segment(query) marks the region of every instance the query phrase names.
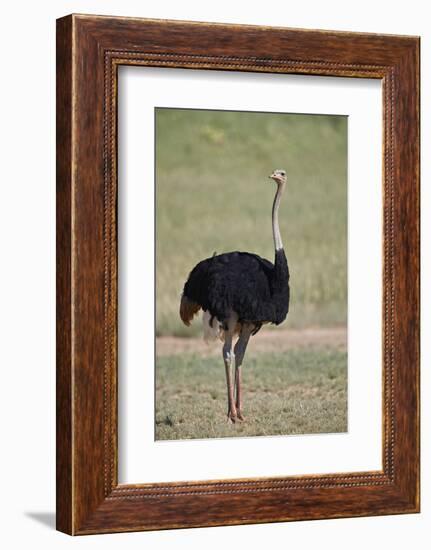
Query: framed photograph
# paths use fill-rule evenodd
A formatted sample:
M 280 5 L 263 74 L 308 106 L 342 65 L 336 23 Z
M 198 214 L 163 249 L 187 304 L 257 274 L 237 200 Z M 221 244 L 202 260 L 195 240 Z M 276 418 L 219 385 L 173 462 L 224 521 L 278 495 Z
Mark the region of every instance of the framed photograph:
M 57 20 L 57 528 L 69 535 L 419 512 L 419 37 L 79 15 L 71 15 Z

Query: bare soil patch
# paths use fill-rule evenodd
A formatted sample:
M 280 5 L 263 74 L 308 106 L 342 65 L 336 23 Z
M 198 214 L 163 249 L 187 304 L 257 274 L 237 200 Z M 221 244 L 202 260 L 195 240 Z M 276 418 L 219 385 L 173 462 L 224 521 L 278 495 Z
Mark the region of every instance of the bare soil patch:
M 248 351 L 258 352 L 282 352 L 297 348 L 307 348 L 328 347 L 347 350 L 347 327 L 295 329 L 279 329 L 269 330 L 264 327 L 256 336 L 252 337 L 248 347 Z M 156 353 L 158 357 L 185 354 L 196 354 L 206 357 L 220 355 L 221 341 L 208 344 L 201 338 L 184 338 L 172 336 L 162 336 L 156 338 Z

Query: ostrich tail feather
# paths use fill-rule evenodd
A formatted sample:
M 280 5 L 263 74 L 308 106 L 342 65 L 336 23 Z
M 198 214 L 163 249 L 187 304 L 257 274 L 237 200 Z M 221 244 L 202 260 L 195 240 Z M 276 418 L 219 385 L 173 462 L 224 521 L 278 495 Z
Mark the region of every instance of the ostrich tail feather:
M 186 326 L 190 326 L 192 320 L 195 314 L 200 310 L 201 306 L 195 302 L 191 300 L 183 294 L 181 299 L 180 308 L 180 317 L 183 322 Z

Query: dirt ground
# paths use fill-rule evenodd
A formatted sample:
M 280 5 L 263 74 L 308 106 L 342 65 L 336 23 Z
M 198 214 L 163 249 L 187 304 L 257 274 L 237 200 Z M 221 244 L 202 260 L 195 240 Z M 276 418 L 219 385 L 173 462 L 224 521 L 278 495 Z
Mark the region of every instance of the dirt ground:
M 297 348 L 331 347 L 341 350 L 347 350 L 347 327 L 323 328 L 310 328 L 301 330 L 289 329 L 267 329 L 263 327 L 260 332 L 251 339 L 247 351 L 262 352 L 282 352 Z M 160 357 L 191 353 L 206 357 L 220 355 L 221 342 L 207 343 L 203 341 L 202 337 L 196 338 L 185 338 L 170 336 L 156 337 L 156 354 Z

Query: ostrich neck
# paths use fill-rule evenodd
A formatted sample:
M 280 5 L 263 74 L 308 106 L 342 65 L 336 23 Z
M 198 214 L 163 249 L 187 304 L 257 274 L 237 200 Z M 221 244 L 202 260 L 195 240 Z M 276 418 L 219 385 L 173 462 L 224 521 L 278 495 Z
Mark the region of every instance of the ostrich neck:
M 276 252 L 283 249 L 283 245 L 280 233 L 278 216 L 279 208 L 281 200 L 281 197 L 284 191 L 285 183 L 280 183 L 277 188 L 277 191 L 274 200 L 272 210 L 272 223 L 274 246 Z

